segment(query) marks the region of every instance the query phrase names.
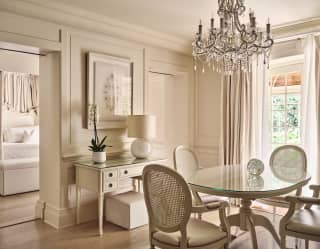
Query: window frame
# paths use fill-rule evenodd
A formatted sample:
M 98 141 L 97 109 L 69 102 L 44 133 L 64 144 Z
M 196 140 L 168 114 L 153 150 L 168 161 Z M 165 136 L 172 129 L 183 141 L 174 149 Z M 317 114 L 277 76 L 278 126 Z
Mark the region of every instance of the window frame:
M 287 82 L 285 86 L 273 87 L 272 76 L 279 74 L 284 74 L 286 75 L 290 73 L 297 72 L 303 72 L 303 68 L 304 56 L 302 55 L 297 56 L 292 56 L 274 60 L 270 62 L 269 84 L 270 88 L 270 122 L 271 126 L 270 133 L 270 144 L 274 147 L 280 146 L 288 143 L 288 130 L 291 126 L 287 122 L 288 105 L 287 98 L 288 94 L 295 94 L 299 93 L 300 95 L 298 111 L 299 113 L 299 125 L 295 128 L 299 128 L 300 143 L 297 143 L 298 146 L 301 142 L 301 94 L 302 78 L 301 74 L 301 84 L 297 85 L 287 86 Z M 285 113 L 284 122 L 285 122 L 283 127 L 279 124 L 281 126 L 274 126 L 273 115 L 276 110 L 274 110 L 274 105 L 272 99 L 273 95 L 284 95 L 285 102 L 284 104 L 284 108 L 283 112 Z M 279 129 L 284 128 L 285 137 L 284 138 L 284 142 L 278 143 L 274 143 L 273 140 L 274 128 Z M 283 110 L 279 110 L 280 113 Z M 290 88 L 290 91 L 287 89 Z

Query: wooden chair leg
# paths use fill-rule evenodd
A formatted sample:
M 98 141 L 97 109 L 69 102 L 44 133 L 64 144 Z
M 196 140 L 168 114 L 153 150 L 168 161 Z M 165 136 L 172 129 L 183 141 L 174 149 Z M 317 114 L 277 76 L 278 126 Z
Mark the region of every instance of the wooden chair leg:
M 305 249 L 309 249 L 309 240 L 305 240 Z
M 281 239 L 280 244 L 280 248 L 282 249 L 286 249 L 286 236 L 285 235 L 281 235 L 280 241 Z

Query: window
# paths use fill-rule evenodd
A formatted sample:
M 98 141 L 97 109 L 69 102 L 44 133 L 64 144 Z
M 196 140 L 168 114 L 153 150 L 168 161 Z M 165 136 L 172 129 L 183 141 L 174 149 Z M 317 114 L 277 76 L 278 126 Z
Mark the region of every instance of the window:
M 288 144 L 300 144 L 301 142 L 300 132 L 301 92 L 301 75 L 302 63 L 296 63 L 294 64 L 288 64 L 272 68 L 271 73 L 272 94 L 271 98 L 272 136 L 272 147 L 273 149 L 281 145 Z

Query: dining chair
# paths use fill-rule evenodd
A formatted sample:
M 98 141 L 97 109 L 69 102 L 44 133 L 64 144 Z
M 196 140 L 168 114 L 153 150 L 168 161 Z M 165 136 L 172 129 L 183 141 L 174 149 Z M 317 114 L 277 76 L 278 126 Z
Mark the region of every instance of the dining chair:
M 165 166 L 155 164 L 146 166 L 143 171 L 143 185 L 144 193 L 149 219 L 149 229 L 150 249 L 157 247 L 165 249 L 170 249 L 181 248 L 185 249 L 189 248 L 198 249 L 218 249 L 222 248 L 230 242 L 230 227 L 226 216 L 225 209 L 227 203 L 223 202 L 216 206 L 216 210 L 219 210 L 221 226 L 220 227 L 204 221 L 189 217 L 193 211 L 191 192 L 188 185 L 182 176 L 174 170 Z
M 298 146 L 294 145 L 284 145 L 277 148 L 272 152 L 269 163 L 271 170 L 275 177 L 287 181 L 294 181 L 300 178 L 304 174 L 306 174 L 307 168 L 307 162 L 306 155 L 303 149 Z M 277 196 L 273 197 L 260 199 L 257 201 L 271 206 L 273 206 L 273 222 L 275 222 L 276 210 L 277 207 L 285 208 L 289 208 L 289 202 L 284 198 L 287 196 Z M 298 196 L 301 195 L 302 187 L 294 192 L 288 195 L 294 195 Z M 297 208 L 300 208 L 298 204 Z
M 296 238 L 305 240 L 305 249 L 309 249 L 309 241 L 315 241 L 320 242 L 320 200 L 319 196 L 320 190 L 320 185 L 311 185 L 310 188 L 313 192 L 313 197 L 289 196 L 286 197 L 286 201 L 290 203 L 289 208 L 285 216 L 281 219 L 279 229 L 281 241 L 281 249 L 286 249 L 286 236 L 291 236 Z M 297 204 L 305 205 L 303 209 L 296 209 Z
M 174 156 L 173 154 L 174 167 L 177 172 L 182 175 L 187 182 L 190 178 L 195 172 L 197 170 L 201 168 L 198 158 L 193 150 L 185 146 L 179 145 L 174 150 Z M 193 196 L 193 206 L 202 206 L 198 214 L 200 220 L 202 213 L 211 211 L 215 204 L 220 201 L 225 201 L 229 203 L 229 199 L 225 197 L 222 197 L 211 195 L 199 193 L 191 189 Z M 228 205 L 227 210 L 227 214 L 230 215 L 230 205 Z

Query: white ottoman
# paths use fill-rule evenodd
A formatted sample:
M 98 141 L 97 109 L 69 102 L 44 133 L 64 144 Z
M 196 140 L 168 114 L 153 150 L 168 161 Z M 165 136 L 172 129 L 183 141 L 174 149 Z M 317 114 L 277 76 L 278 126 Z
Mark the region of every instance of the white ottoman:
M 21 159 L 14 159 L 0 160 L 0 195 L 9 195 L 26 192 L 32 191 L 39 190 L 39 158 L 23 158 Z
M 106 199 L 105 212 L 106 220 L 110 222 L 125 228 L 127 229 L 131 229 L 148 224 L 148 216 L 146 208 L 143 194 L 131 191 L 133 192 L 122 193 L 122 194 L 111 196 L 109 196 Z

